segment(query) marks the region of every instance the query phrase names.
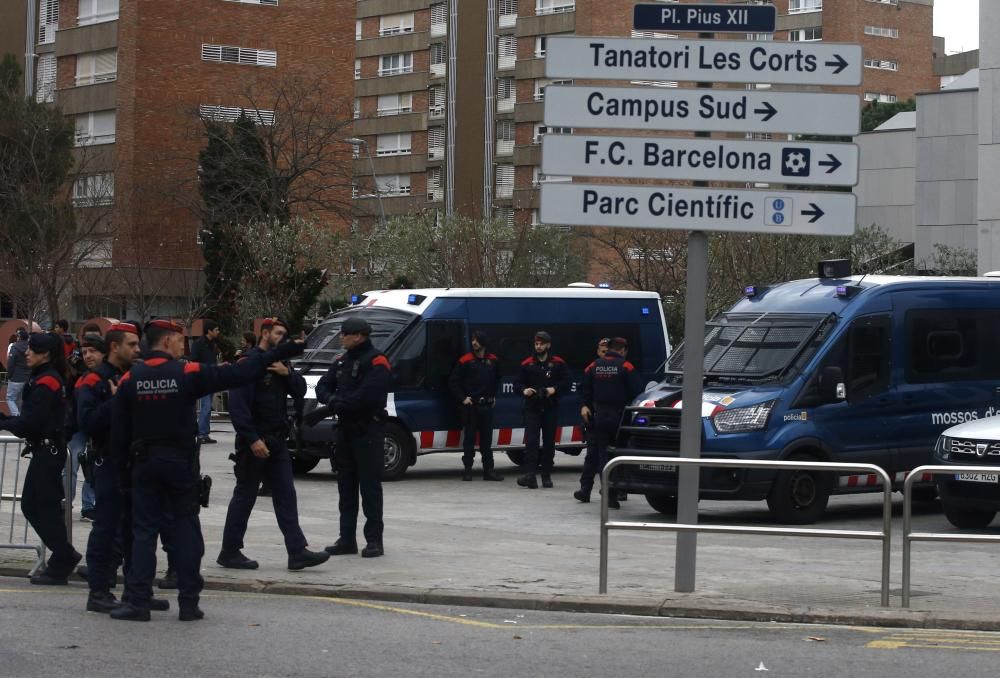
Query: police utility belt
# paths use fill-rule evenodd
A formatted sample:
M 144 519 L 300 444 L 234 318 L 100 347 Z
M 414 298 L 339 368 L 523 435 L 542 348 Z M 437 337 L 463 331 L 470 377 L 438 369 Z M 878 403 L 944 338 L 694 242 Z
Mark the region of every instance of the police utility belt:
M 194 441 L 178 440 L 153 440 L 139 439 L 133 441 L 130 447 L 131 454 L 137 460 L 141 461 L 151 456 L 162 456 L 185 457 L 197 455 L 198 446 Z
M 33 454 L 42 454 L 47 453 L 54 456 L 65 450 L 65 443 L 46 439 L 34 441 L 26 441 L 25 445 L 21 453 L 21 457 L 27 457 Z

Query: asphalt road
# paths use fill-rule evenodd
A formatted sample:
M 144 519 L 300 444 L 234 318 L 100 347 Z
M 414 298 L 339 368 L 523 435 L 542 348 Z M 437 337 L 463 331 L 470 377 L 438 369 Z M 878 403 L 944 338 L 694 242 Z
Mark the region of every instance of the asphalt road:
M 103 615 L 84 612 L 85 590 L 81 584 L 55 590 L 32 587 L 20 579 L 0 578 L 0 676 L 181 676 L 416 676 L 663 676 L 724 678 L 730 676 L 865 676 L 896 677 L 993 675 L 1000 634 L 685 620 L 582 614 L 384 604 L 331 599 L 212 592 L 202 599 L 207 618 L 199 623 L 179 623 L 174 612 L 156 613 L 151 623 L 116 622 Z

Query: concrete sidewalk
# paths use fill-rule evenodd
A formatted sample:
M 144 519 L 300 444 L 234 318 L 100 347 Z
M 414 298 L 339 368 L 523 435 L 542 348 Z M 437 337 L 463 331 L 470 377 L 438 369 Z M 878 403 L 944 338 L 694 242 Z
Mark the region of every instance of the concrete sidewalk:
M 912 610 L 900 609 L 901 552 L 900 527 L 901 498 L 897 498 L 892 568 L 892 608 L 880 608 L 880 544 L 874 541 L 727 535 L 699 535 L 697 592 L 673 594 L 674 535 L 667 533 L 612 533 L 608 596 L 598 596 L 599 503 L 581 504 L 572 499 L 582 460 L 558 453 L 554 490 L 524 490 L 514 485 L 515 467 L 498 456 L 498 470 L 507 476 L 503 483 L 462 482 L 458 455 L 422 456 L 401 482 L 385 483 L 386 557 L 373 559 L 342 555 L 319 567 L 295 573 L 286 569 L 286 556 L 269 499 L 261 498 L 251 520 L 244 552 L 261 563 L 259 571 L 226 570 L 216 565 L 226 507 L 233 486 L 232 465 L 226 458 L 233 445 L 229 426 L 215 422 L 213 434 L 220 444 L 202 448 L 202 467 L 214 480 L 212 506 L 201 514 L 207 549 L 202 573 L 209 588 L 360 598 L 389 601 L 747 620 L 767 620 L 891 626 L 1000 630 L 1000 580 L 995 545 L 916 543 L 914 550 Z M 338 521 L 336 481 L 325 462 L 297 482 L 301 523 L 312 548 L 321 548 L 337 539 Z M 880 494 L 832 499 L 830 516 L 817 527 L 843 529 L 879 529 L 881 518 Z M 701 502 L 702 522 L 773 525 L 763 503 Z M 640 496 L 633 496 L 614 517 L 628 520 L 663 521 Z M 951 531 L 938 508 L 922 508 L 915 519 L 915 530 Z M 0 550 L 0 574 L 24 574 L 30 564 L 25 553 Z M 76 522 L 73 539 L 82 552 L 89 524 Z

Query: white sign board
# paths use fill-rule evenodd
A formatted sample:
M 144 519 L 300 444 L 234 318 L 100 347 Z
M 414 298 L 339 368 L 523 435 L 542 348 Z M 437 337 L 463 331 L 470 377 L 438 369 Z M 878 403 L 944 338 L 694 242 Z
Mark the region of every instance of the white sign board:
M 546 44 L 545 75 L 550 78 L 573 78 L 744 83 L 761 83 L 811 85 L 857 86 L 862 82 L 863 53 L 860 45 L 852 44 L 755 41 L 677 40 L 598 37 L 549 36 Z
M 654 137 L 616 137 L 548 134 L 543 138 L 541 170 L 544 174 L 595 177 L 776 183 L 798 185 L 855 186 L 858 179 L 858 147 L 853 144 L 786 142 L 760 142 L 725 139 L 689 139 Z
M 656 88 L 636 87 L 622 88 L 561 86 L 553 85 L 545 88 L 544 120 L 545 126 L 678 131 L 791 133 L 853 136 L 860 132 L 860 101 L 858 96 L 849 94 L 801 93 L 763 91 Z
M 856 197 L 849 193 L 816 193 L 785 190 L 755 191 L 647 186 L 607 185 L 568 183 L 542 184 L 540 219 L 542 223 L 588 226 L 613 226 L 643 228 L 820 235 L 852 235 L 855 229 Z

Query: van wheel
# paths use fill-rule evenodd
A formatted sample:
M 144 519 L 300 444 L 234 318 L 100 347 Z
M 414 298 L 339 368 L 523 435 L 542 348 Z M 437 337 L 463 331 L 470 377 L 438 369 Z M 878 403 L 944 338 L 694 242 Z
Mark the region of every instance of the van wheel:
M 814 523 L 824 514 L 830 495 L 830 474 L 813 471 L 789 470 L 778 473 L 766 500 L 769 510 L 780 523 L 801 525 Z M 812 455 L 793 455 L 789 461 L 817 461 Z
M 510 461 L 516 465 L 519 466 L 523 465 L 525 453 L 523 450 L 507 451 L 506 453 Z
M 963 529 L 979 529 L 987 527 L 994 519 L 996 512 L 985 509 L 974 508 L 970 507 L 959 507 L 943 501 L 943 510 L 947 519 L 953 526 Z
M 397 480 L 402 477 L 408 467 L 412 452 L 411 447 L 414 443 L 413 438 L 398 425 L 390 422 L 385 425 L 384 450 L 384 459 L 383 480 Z
M 660 493 L 646 493 L 645 496 L 647 502 L 653 509 L 662 514 L 669 515 L 675 515 L 677 512 L 678 501 L 676 496 Z
M 314 457 L 291 456 L 291 462 L 293 473 L 298 474 L 306 474 L 318 465 L 320 458 Z

